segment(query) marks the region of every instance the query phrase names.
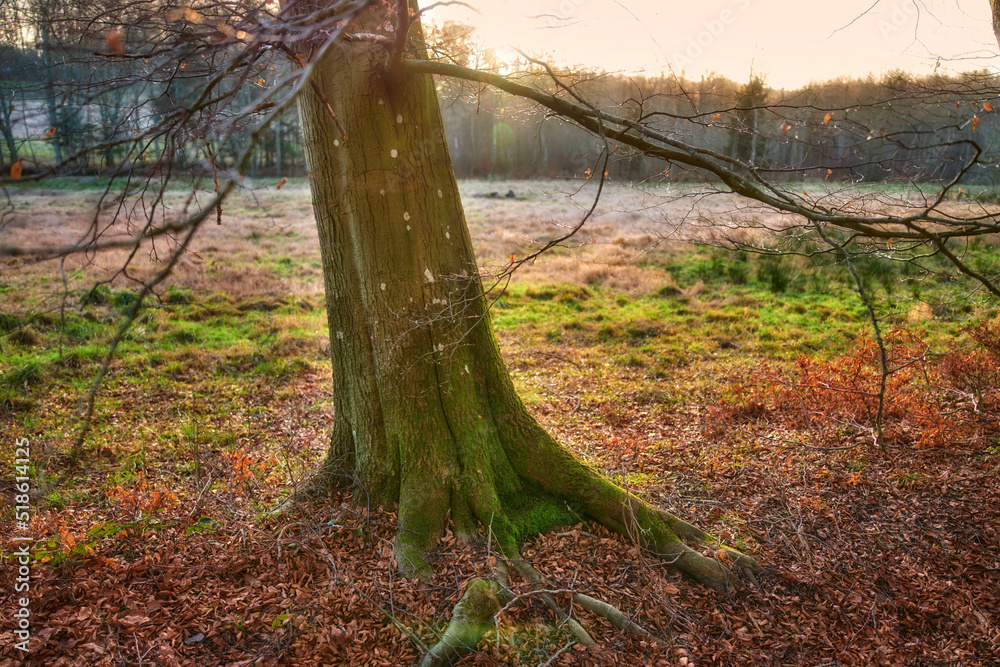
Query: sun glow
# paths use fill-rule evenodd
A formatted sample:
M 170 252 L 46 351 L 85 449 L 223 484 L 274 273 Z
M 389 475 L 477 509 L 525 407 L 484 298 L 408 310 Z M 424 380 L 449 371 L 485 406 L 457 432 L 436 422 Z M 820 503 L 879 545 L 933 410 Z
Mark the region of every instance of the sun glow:
M 455 21 L 475 26 L 477 39 L 507 61 L 517 58 L 519 49 L 559 64 L 630 73 L 686 75 L 689 79 L 715 72 L 736 80 L 746 80 L 752 71 L 763 75 L 772 87 L 795 87 L 814 81 L 882 74 L 899 69 L 925 75 L 932 72 L 950 73 L 1000 68 L 987 0 L 880 0 L 844 0 L 838 3 L 803 3 L 798 0 L 704 0 L 698 3 L 671 3 L 631 0 L 568 0 L 479 2 L 472 2 L 479 14 L 460 6 L 437 7 L 429 12 L 429 19 L 436 22 Z

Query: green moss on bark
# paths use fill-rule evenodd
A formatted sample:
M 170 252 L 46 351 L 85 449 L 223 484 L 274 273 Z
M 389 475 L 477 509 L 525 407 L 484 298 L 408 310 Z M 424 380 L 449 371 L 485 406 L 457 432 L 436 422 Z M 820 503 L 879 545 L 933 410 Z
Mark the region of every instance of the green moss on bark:
M 582 510 L 579 504 L 569 502 L 565 499 L 535 490 L 525 491 L 515 496 L 504 497 L 504 504 L 518 540 L 522 541 L 532 536 L 550 531 L 559 527 L 573 525 L 582 519 Z

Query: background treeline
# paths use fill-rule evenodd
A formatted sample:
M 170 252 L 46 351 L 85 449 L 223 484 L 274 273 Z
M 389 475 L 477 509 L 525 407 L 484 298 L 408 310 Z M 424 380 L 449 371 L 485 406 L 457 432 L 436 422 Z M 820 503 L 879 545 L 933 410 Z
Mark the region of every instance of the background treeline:
M 663 132 L 756 167 L 763 177 L 773 180 L 818 179 L 835 181 L 960 182 L 993 185 L 1000 171 L 1000 149 L 994 140 L 1000 130 L 993 110 L 999 78 L 987 73 L 916 78 L 900 72 L 877 78 L 836 80 L 793 91 L 771 90 L 760 76 L 741 84 L 715 75 L 693 80 L 671 76 L 649 77 L 560 72 L 561 84 L 617 116 L 645 122 Z M 110 39 L 66 46 L 42 32 L 32 44 L 0 44 L 0 163 L 6 170 L 18 159 L 25 174 L 59 165 L 60 173 L 71 174 L 152 170 L 201 171 L 232 166 L 256 128 L 253 114 L 244 113 L 259 95 L 290 72 L 288 63 L 280 58 L 231 75 L 229 107 L 245 110 L 228 116 L 226 108 L 198 107 L 204 122 L 188 123 L 185 132 L 155 130 L 172 123 L 211 70 L 211 62 L 188 65 L 182 59 L 168 76 L 159 62 L 155 76 L 143 76 L 150 60 L 117 57 Z M 525 101 L 494 90 L 446 79 L 437 82 L 455 168 L 461 178 L 526 178 L 579 177 L 591 174 L 603 149 L 611 150 L 610 178 L 637 182 L 695 178 L 693 172 L 634 154 L 548 115 Z M 248 169 L 250 176 L 291 176 L 305 174 L 298 117 L 293 107 L 260 133 Z M 458 27 L 436 32 L 435 40 L 461 63 L 496 68 L 492 55 L 473 50 Z M 531 63 L 520 63 L 522 73 L 510 75 L 555 90 L 556 84 Z

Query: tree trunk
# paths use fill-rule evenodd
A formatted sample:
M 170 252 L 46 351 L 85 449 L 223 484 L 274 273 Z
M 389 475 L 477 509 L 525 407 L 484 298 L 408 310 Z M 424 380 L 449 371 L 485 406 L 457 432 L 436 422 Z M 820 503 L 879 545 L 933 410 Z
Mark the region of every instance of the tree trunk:
M 17 162 L 19 158 L 16 143 L 13 132 L 13 114 L 15 106 L 15 90 L 10 90 L 8 99 L 8 91 L 0 91 L 0 134 L 2 134 L 10 157 L 10 164 Z M 0 165 L 3 165 L 3 160 L 0 156 Z
M 50 34 L 46 17 L 41 24 L 42 46 L 42 54 L 45 73 L 45 98 L 47 109 L 50 129 L 55 131 L 52 141 L 55 164 L 60 167 L 59 171 L 63 172 L 61 167 L 63 159 L 62 143 L 65 139 L 59 121 L 54 76 L 54 66 L 51 55 L 52 44 L 50 42 Z
M 371 502 L 398 506 L 397 563 L 403 572 L 423 577 L 431 574 L 426 557 L 450 520 L 457 535 L 466 538 L 487 530 L 504 553 L 515 558 L 519 539 L 585 515 L 623 534 L 629 534 L 699 580 L 720 590 L 726 587 L 727 573 L 717 562 L 691 551 L 678 538 L 704 535 L 635 498 L 590 469 L 552 439 L 528 413 L 513 388 L 494 335 L 451 162 L 433 80 L 427 76 L 387 77 L 385 48 L 370 43 L 341 43 L 317 66 L 313 77 L 323 96 L 307 89 L 299 104 L 323 264 L 335 389 L 335 420 L 330 448 L 321 480 L 356 483 Z M 342 137 L 327 105 L 328 101 L 348 136 Z
M 990 4 L 992 16 L 992 21 L 994 32 L 998 45 L 1000 45 L 1000 0 L 990 0 Z

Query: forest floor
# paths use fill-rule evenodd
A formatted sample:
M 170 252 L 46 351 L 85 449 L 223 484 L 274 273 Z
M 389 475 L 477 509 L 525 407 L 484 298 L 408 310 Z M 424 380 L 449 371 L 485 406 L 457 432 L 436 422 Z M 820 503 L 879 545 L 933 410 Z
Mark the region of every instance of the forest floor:
M 500 614 L 486 642 L 462 665 L 998 665 L 1000 653 L 1000 309 L 934 265 L 930 275 L 868 257 L 858 265 L 880 313 L 894 367 L 883 427 L 886 451 L 874 446 L 877 364 L 865 311 L 844 270 L 825 258 L 762 258 L 682 241 L 721 239 L 727 226 L 757 216 L 724 196 L 704 200 L 694 188 L 646 192 L 614 187 L 572 250 L 562 248 L 526 267 L 504 291 L 492 290 L 494 324 L 517 389 L 535 417 L 578 455 L 630 489 L 753 555 L 766 567 L 758 582 L 722 595 L 683 580 L 629 541 L 585 522 L 530 539 L 521 549 L 599 645 L 585 650 L 533 594 L 520 597 Z M 390 562 L 395 516 L 344 493 L 276 519 L 268 512 L 314 469 L 324 452 L 333 417 L 329 351 L 318 251 L 306 184 L 295 180 L 279 191 L 272 185 L 228 202 L 221 226 L 211 225 L 129 331 L 98 396 L 96 418 L 76 469 L 66 467 L 80 396 L 87 390 L 132 294 L 124 278 L 92 291 L 122 257 L 115 253 L 58 265 L 11 259 L 0 265 L 1 533 L 33 536 L 29 591 L 17 594 L 16 542 L 5 540 L 0 587 L 0 665 L 408 665 L 437 637 L 470 578 L 492 576 L 497 561 L 489 543 L 442 542 L 430 583 L 400 578 Z M 462 183 L 476 253 L 487 272 L 573 225 L 590 203 L 570 182 Z M 13 190 L 15 213 L 0 232 L 3 242 L 40 243 L 71 237 L 93 212 L 97 189 Z M 571 590 L 612 602 L 654 637 L 630 636 L 569 603 Z M 31 638 L 27 655 L 14 648 L 15 600 L 29 596 Z M 16 476 L 30 477 L 30 526 L 15 527 Z M 966 252 L 995 269 L 999 253 L 988 244 Z M 155 263 L 147 256 L 137 259 L 136 276 L 148 275 Z M 15 460 L 24 439 L 30 449 L 24 469 Z

